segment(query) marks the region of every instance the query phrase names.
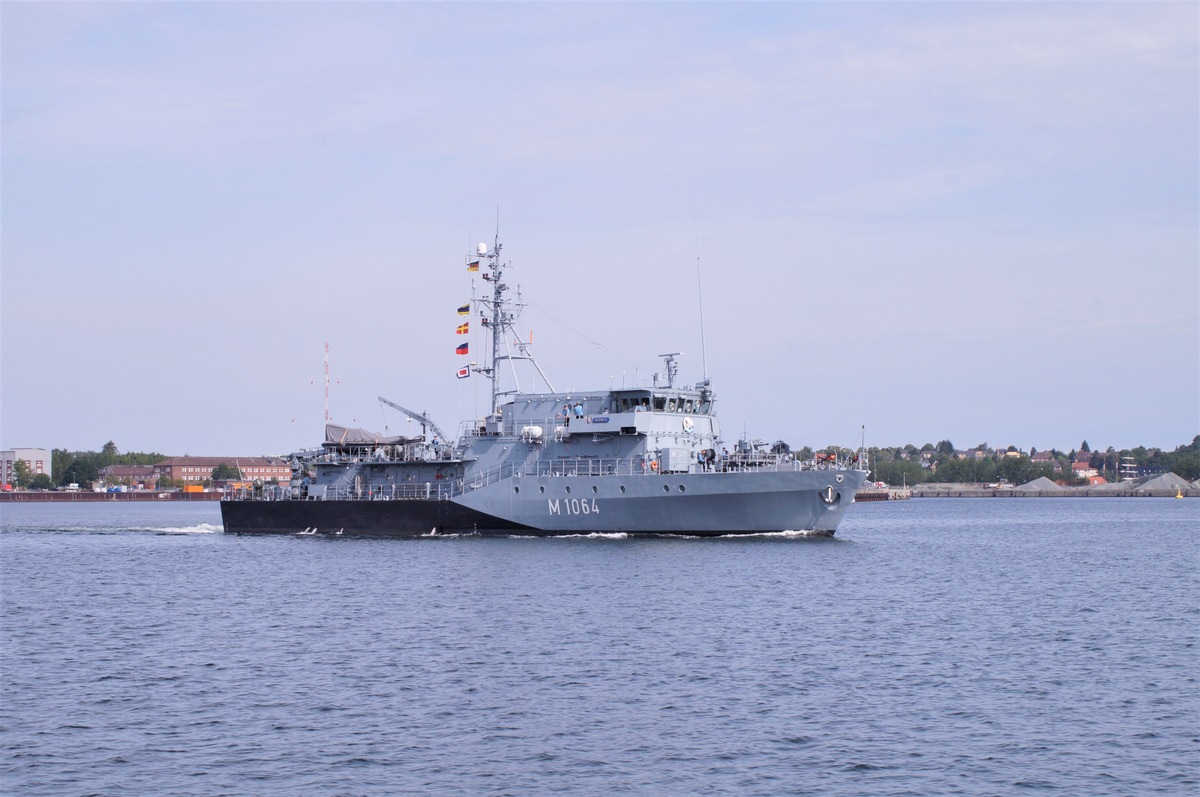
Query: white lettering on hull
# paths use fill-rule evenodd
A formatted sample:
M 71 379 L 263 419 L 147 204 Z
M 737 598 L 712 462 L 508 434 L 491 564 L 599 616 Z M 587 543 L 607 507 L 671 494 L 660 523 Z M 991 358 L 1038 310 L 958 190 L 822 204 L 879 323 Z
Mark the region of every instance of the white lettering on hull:
M 548 499 L 548 510 L 550 515 L 583 515 L 600 514 L 600 509 L 596 499 L 585 499 L 571 498 L 569 499 Z

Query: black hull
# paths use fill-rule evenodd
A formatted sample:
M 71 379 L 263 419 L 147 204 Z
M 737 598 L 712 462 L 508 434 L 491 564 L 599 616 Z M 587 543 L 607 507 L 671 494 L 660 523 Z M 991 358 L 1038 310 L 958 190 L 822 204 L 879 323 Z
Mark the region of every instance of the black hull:
M 443 500 L 396 501 L 221 501 L 224 532 L 242 534 L 296 534 L 303 533 L 396 538 L 425 536 L 446 533 L 488 533 L 511 534 L 529 530 L 527 527 Z

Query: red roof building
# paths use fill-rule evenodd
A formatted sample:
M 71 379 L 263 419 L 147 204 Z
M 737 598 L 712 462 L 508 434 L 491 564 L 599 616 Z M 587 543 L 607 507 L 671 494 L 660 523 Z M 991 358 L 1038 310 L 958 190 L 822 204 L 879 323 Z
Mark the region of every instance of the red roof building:
M 157 472 L 181 484 L 199 484 L 211 480 L 214 469 L 223 463 L 239 472 L 239 479 L 250 482 L 258 480 L 265 482 L 273 480 L 283 483 L 289 482 L 291 478 L 291 467 L 288 460 L 275 457 L 195 457 L 186 456 L 171 458 L 158 463 L 154 467 Z

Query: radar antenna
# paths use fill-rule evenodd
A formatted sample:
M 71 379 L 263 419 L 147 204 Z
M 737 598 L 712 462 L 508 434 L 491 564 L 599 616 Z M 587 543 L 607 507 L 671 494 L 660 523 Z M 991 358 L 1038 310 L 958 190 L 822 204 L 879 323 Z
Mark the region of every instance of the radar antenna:
M 667 389 L 673 388 L 678 369 L 678 365 L 675 358 L 681 355 L 681 352 L 661 354 L 658 356 L 663 357 L 666 371 L 667 383 Z

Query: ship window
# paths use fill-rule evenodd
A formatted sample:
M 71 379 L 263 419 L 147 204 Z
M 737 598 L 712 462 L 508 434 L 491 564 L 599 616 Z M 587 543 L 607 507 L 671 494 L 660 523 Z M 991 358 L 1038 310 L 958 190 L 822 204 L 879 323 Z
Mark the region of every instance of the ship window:
M 669 492 L 670 488 L 669 485 L 663 485 L 663 488 L 664 492 Z
M 597 493 L 598 492 L 598 488 L 596 485 L 592 485 L 591 489 L 593 493 Z
M 704 414 L 708 414 L 711 409 L 711 401 L 705 401 L 701 403 L 701 407 L 700 411 Z
M 545 487 L 543 486 L 539 486 L 539 492 L 544 494 L 545 492 Z
M 516 486 L 514 486 L 513 489 L 514 494 L 519 494 L 520 488 Z
M 673 397 L 667 401 L 666 410 L 669 412 L 676 412 L 676 401 Z
M 621 493 L 625 493 L 626 489 L 624 485 L 620 485 L 619 488 L 619 492 Z
M 568 485 L 564 487 L 564 491 L 569 494 L 571 491 L 571 489 L 569 485 Z
M 678 489 L 680 493 L 685 492 L 685 486 L 683 485 L 679 485 Z
M 666 401 L 665 397 L 659 396 L 655 396 L 653 401 L 653 405 L 654 409 L 660 411 L 664 409 Z
M 693 412 L 693 401 L 689 399 L 685 401 L 684 406 L 684 412 L 690 414 Z

